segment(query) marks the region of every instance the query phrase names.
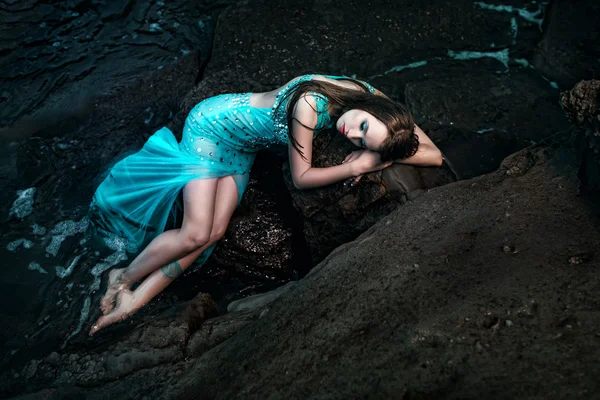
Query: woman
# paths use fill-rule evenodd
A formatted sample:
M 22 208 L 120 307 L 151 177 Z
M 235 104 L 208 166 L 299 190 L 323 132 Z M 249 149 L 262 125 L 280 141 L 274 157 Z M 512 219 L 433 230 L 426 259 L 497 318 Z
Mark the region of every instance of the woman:
M 194 107 L 187 117 L 181 142 L 177 143 L 172 133 L 164 127 L 151 137 L 140 151 L 116 164 L 96 192 L 92 205 L 103 228 L 122 235 L 138 246 L 154 238 L 127 268 L 111 270 L 108 287 L 101 303 L 103 314 L 91 328 L 90 335 L 111 324 L 125 318 L 147 303 L 201 256 L 205 260 L 223 234 L 248 182 L 249 172 L 257 151 L 275 144 L 288 144 L 292 177 L 296 188 L 305 189 L 328 185 L 343 180 L 356 183 L 361 175 L 387 167 L 395 160 L 416 165 L 442 165 L 442 154 L 421 129 L 416 126 L 409 112 L 366 83 L 345 77 L 306 75 L 294 79 L 284 86 L 270 92 L 219 95 L 205 100 Z M 312 168 L 312 139 L 321 130 L 334 127 L 360 149 L 348 155 L 342 164 L 327 168 Z M 183 222 L 181 228 L 163 232 L 170 211 L 181 189 L 183 192 Z M 132 292 L 130 286 L 146 276 L 145 280 Z

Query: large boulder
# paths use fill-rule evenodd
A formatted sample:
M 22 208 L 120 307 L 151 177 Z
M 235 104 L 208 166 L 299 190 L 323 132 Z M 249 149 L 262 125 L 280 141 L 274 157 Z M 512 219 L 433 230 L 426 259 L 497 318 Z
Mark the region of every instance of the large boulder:
M 568 145 L 530 148 L 506 159 L 498 172 L 438 188 L 399 208 L 354 241 L 333 252 L 304 279 L 270 307 L 266 315 L 211 352 L 206 353 L 187 372 L 186 376 L 163 388 L 162 395 L 168 398 L 188 397 L 221 398 L 265 398 L 277 393 L 292 398 L 340 397 L 467 398 L 529 397 L 534 398 L 590 398 L 600 377 L 593 366 L 600 355 L 597 344 L 600 321 L 596 298 L 600 284 L 597 254 L 600 248 L 591 206 L 578 200 L 576 154 Z

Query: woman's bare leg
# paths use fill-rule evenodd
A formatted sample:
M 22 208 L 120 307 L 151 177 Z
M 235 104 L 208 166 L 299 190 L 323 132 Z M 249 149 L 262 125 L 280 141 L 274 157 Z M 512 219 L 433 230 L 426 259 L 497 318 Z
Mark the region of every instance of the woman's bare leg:
M 151 300 L 155 296 L 167 287 L 171 282 L 191 265 L 201 254 L 207 248 L 221 238 L 237 205 L 238 194 L 236 185 L 232 176 L 219 179 L 216 197 L 216 204 L 211 238 L 207 244 L 175 262 L 168 264 L 150 274 L 133 292 L 127 289 L 123 289 L 117 293 L 117 307 L 108 315 L 100 317 L 92 327 L 90 331 L 90 335 L 105 327 L 121 320 L 125 319 Z
M 201 179 L 188 182 L 184 188 L 184 216 L 182 227 L 164 232 L 155 238 L 133 261 L 127 268 L 112 270 L 109 274 L 109 281 L 106 292 L 101 301 L 101 309 L 104 314 L 109 313 L 113 308 L 117 293 L 122 290 L 130 288 L 134 283 L 163 266 L 188 254 L 204 246 L 209 240 L 214 218 L 216 194 L 219 178 Z

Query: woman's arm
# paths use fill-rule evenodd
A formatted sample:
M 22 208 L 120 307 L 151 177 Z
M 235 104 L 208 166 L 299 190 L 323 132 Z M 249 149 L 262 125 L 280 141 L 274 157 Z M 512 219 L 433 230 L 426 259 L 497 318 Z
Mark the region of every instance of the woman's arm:
M 324 186 L 349 178 L 358 174 L 356 163 L 347 163 L 325 168 L 312 168 L 312 144 L 314 131 L 302 125 L 312 127 L 316 126 L 318 118 L 315 108 L 315 98 L 310 95 L 306 95 L 300 98 L 294 109 L 294 115 L 298 121 L 294 120 L 291 127 L 292 133 L 303 153 L 304 157 L 296 150 L 290 140 L 288 148 L 292 178 L 296 188 L 300 189 L 304 189 Z
M 441 166 L 443 162 L 442 153 L 421 128 L 415 125 L 415 133 L 419 139 L 419 146 L 416 153 L 412 156 L 404 159 L 399 159 L 395 160 L 396 163 L 400 163 L 421 166 Z
M 416 154 L 408 158 L 395 160 L 396 163 L 401 163 L 419 166 L 440 166 L 443 162 L 442 153 L 421 128 L 415 124 L 415 133 L 419 139 L 419 146 Z M 389 99 L 389 97 L 377 89 L 375 89 L 375 94 Z

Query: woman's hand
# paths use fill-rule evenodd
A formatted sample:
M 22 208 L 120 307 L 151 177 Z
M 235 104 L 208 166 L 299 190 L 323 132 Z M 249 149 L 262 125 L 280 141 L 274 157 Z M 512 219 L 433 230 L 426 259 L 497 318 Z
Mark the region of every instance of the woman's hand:
M 343 163 L 353 163 L 354 168 L 358 175 L 349 179 L 344 182 L 344 185 L 354 186 L 362 178 L 362 174 L 380 170 L 389 166 L 394 162 L 392 161 L 382 163 L 380 159 L 379 153 L 368 150 L 358 150 L 351 153 L 344 159 Z
M 394 162 L 390 161 L 383 163 L 382 164 L 379 153 L 369 150 L 363 150 L 352 162 L 356 164 L 357 170 L 359 171 L 357 175 L 380 170 L 389 166 Z
M 346 163 L 351 162 L 358 158 L 365 150 L 358 150 L 352 152 L 347 155 L 342 163 Z M 349 186 L 353 186 L 359 182 L 362 177 L 362 174 L 348 179 L 344 182 L 344 186 L 349 185 Z

